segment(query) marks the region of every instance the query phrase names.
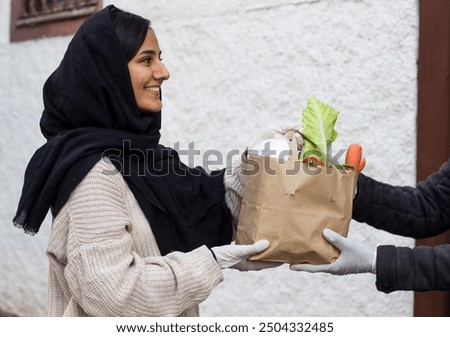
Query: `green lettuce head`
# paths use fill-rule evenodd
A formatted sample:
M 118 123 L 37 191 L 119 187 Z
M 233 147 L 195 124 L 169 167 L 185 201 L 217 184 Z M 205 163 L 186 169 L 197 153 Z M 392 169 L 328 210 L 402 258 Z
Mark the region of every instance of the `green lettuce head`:
M 339 112 L 333 108 L 325 104 L 314 97 L 310 97 L 307 102 L 307 106 L 303 112 L 302 118 L 304 145 L 301 157 L 302 161 L 310 157 L 315 157 L 328 167 L 330 163 L 327 158 L 331 157 L 331 145 L 336 139 L 338 135 L 337 131 L 334 128 Z

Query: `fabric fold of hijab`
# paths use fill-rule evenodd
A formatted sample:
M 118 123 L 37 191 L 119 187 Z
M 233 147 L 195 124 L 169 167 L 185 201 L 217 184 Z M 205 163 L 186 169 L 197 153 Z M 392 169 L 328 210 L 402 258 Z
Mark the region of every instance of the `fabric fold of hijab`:
M 80 27 L 70 43 L 60 65 L 47 80 L 43 87 L 44 107 L 40 125 L 47 142 L 35 152 L 26 169 L 23 188 L 16 215 L 13 220 L 14 224 L 30 234 L 37 233 L 49 210 L 56 216 L 76 187 L 96 163 L 103 158 L 108 158 L 124 178 L 149 221 L 162 255 L 175 251 L 189 251 L 203 245 L 210 247 L 229 243 L 233 234 L 229 211 L 224 200 L 223 170 L 207 173 L 202 168 L 190 168 L 183 164 L 175 150 L 160 145 L 161 112 L 153 113 L 141 113 L 135 101 L 126 61 L 111 19 L 110 11 L 114 6 L 110 5 L 87 19 Z

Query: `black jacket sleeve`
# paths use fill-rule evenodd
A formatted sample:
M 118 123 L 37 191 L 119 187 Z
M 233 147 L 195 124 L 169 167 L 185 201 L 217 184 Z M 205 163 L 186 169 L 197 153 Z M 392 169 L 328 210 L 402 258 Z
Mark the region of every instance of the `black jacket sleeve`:
M 384 184 L 362 174 L 358 180 L 358 192 L 353 205 L 353 220 L 366 223 L 376 228 L 400 235 L 415 238 L 421 238 L 433 236 L 441 233 L 450 228 L 450 160 L 442 166 L 440 171 L 433 174 L 425 181 L 418 184 L 417 188 L 405 186 L 401 187 Z
M 414 248 L 387 246 L 379 246 L 377 249 L 377 275 L 376 286 L 378 290 L 387 293 L 394 291 L 401 290 L 426 291 L 431 290 L 450 290 L 450 244 L 433 247 L 419 246 Z
M 416 238 L 430 237 L 441 233 L 450 228 L 450 160 L 441 167 L 440 171 L 430 176 L 426 181 L 419 183 L 416 188 L 394 186 L 382 183 L 361 174 L 358 181 L 358 194 L 354 201 L 353 218 L 360 222 L 364 222 L 372 226 L 396 234 Z M 412 290 L 416 291 L 439 290 L 450 290 L 450 244 L 433 247 L 427 247 L 421 246 L 413 248 L 388 246 L 379 246 L 377 250 L 377 278 L 376 283 L 377 289 L 387 293 L 398 290 Z

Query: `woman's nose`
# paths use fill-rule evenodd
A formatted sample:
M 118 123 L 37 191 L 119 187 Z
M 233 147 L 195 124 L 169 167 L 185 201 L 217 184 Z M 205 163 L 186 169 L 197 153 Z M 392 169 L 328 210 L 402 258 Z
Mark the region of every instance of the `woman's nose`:
M 159 63 L 159 67 L 154 73 L 154 77 L 157 79 L 167 80 L 170 78 L 170 74 L 165 65 L 160 61 Z

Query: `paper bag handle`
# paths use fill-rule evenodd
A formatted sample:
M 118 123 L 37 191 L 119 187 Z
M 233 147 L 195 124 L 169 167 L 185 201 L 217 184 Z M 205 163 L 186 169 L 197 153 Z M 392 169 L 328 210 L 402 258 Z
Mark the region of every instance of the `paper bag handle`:
M 290 155 L 289 160 L 297 160 L 298 158 L 299 152 L 297 143 L 295 135 L 296 131 L 294 130 L 290 130 L 284 134 L 284 137 L 288 139 L 290 144 L 290 151 L 291 157 Z
M 285 187 L 284 185 L 285 190 L 285 194 L 294 195 L 296 190 L 296 183 L 297 179 L 295 174 L 296 170 L 295 166 L 299 159 L 299 153 L 297 141 L 295 135 L 296 130 L 291 130 L 283 135 L 289 140 L 290 146 L 290 155 L 287 161 L 285 166 L 286 170 L 284 177 Z

